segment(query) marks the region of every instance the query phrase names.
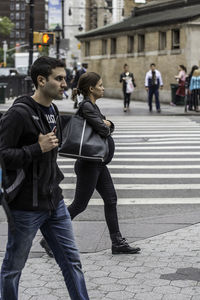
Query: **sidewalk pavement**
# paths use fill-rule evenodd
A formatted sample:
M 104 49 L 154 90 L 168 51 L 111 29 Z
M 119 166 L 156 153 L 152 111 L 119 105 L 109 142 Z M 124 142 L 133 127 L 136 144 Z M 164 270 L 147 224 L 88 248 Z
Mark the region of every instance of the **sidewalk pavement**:
M 84 249 L 93 249 L 94 239 L 94 231 L 101 230 L 104 234 L 105 226 L 104 222 L 96 222 L 98 227 L 95 227 L 95 222 L 77 221 L 73 221 L 73 225 L 78 246 L 81 251 L 81 259 L 88 289 L 91 300 L 106 300 L 110 299 L 125 300 L 131 299 L 138 300 L 200 300 L 200 234 L 199 213 L 197 208 L 196 215 L 193 210 L 187 214 L 181 214 L 177 217 L 175 222 L 172 216 L 153 218 L 144 218 L 142 222 L 132 220 L 131 223 L 127 220 L 120 220 L 122 231 L 124 230 L 130 241 L 135 241 L 133 245 L 138 245 L 142 250 L 140 254 L 134 255 L 111 255 L 109 236 L 107 234 L 107 240 L 108 244 L 104 245 L 103 250 L 97 247 L 95 251 L 84 251 Z M 40 234 L 38 234 L 35 239 L 30 255 L 20 281 L 19 300 L 65 300 L 70 299 L 63 281 L 63 278 L 54 259 L 48 257 L 39 246 Z M 184 114 L 184 107 L 176 107 L 163 104 L 161 114 L 154 112 L 150 114 L 146 103 L 133 101 L 129 112 L 124 113 L 122 109 L 123 100 L 103 99 L 98 103 L 104 113 L 109 116 L 114 115 L 183 115 L 198 115 L 198 113 L 191 112 Z M 0 236 L 1 240 L 0 253 L 0 264 L 3 258 L 7 236 L 7 226 L 3 212 L 0 209 Z M 64 100 L 62 101 L 55 101 L 62 113 L 74 113 L 72 100 Z M 0 111 L 6 111 L 13 101 L 11 100 L 5 103 L 0 105 Z M 134 238 L 130 239 L 133 235 L 129 235 L 130 231 L 135 234 Z M 150 206 L 148 210 L 154 210 Z M 156 228 L 150 226 L 155 224 Z M 138 232 L 142 235 L 136 235 Z
M 82 263 L 89 295 L 91 300 L 126 300 L 130 299 L 137 300 L 200 300 L 200 224 L 195 225 L 142 240 L 138 243 L 142 250 L 140 254 L 132 255 L 112 255 L 109 249 L 98 253 L 81 254 L 81 259 Z M 19 300 L 65 300 L 70 299 L 63 281 L 62 275 L 57 266 L 54 259 L 48 258 L 46 254 L 39 258 L 29 258 L 21 277 L 19 295 Z
M 99 106 L 103 113 L 110 116 L 115 115 L 125 115 L 123 116 L 130 115 L 128 116 L 137 115 L 161 115 L 188 116 L 192 115 L 197 116 L 200 114 L 194 111 L 189 111 L 185 112 L 185 106 L 176 106 L 168 104 L 161 104 L 161 113 L 157 113 L 154 104 L 153 107 L 153 111 L 150 113 L 148 109 L 148 103 L 141 101 L 131 100 L 130 110 L 126 112 L 123 112 L 123 100 L 121 99 L 101 98 L 103 99 L 97 100 L 98 107 Z M 76 111 L 73 107 L 73 102 L 69 97 L 68 99 L 58 100 L 53 101 L 58 107 L 59 111 L 63 114 L 68 113 L 73 113 Z M 0 103 L 0 111 L 5 112 L 13 103 L 14 99 L 6 99 L 5 103 Z

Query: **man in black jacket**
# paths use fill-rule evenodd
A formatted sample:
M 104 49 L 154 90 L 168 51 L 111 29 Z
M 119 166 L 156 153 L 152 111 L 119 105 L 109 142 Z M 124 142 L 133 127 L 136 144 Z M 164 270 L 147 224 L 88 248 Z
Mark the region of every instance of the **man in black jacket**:
M 53 251 L 54 256 L 62 271 L 71 299 L 76 300 L 80 299 L 85 300 L 89 299 L 87 292 L 83 273 L 81 267 L 79 253 L 75 244 L 70 215 L 65 205 L 59 184 L 63 178 L 63 175 L 59 169 L 56 161 L 57 157 L 57 149 L 61 138 L 59 116 L 57 108 L 52 102 L 53 99 L 62 99 L 66 83 L 65 79 L 66 77 L 65 66 L 62 61 L 48 57 L 41 57 L 34 62 L 31 71 L 31 76 L 36 89 L 32 97 L 25 96 L 16 100 L 14 104 L 1 119 L 0 124 L 0 154 L 4 160 L 6 166 L 8 177 L 18 170 L 23 170 L 25 176 L 21 187 L 18 192 L 9 204 L 14 221 L 15 227 L 14 231 L 8 228 L 8 239 L 5 257 L 2 264 L 0 286 L 1 293 L 0 300 L 18 300 L 18 286 L 21 272 L 26 262 L 34 238 L 39 228 Z M 14 188 L 13 186 L 22 179 L 17 177 L 14 184 L 7 188 L 8 190 Z

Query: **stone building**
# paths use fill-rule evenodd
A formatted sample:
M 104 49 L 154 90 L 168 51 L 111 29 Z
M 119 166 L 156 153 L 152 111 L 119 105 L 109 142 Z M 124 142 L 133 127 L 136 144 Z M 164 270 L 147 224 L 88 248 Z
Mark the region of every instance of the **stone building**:
M 200 61 L 200 41 L 199 37 L 200 31 L 200 5 L 199 0 L 158 0 L 156 1 L 151 1 L 147 4 L 136 8 L 132 11 L 132 16 L 118 23 L 109 25 L 86 32 L 77 36 L 82 44 L 82 59 L 89 64 L 89 70 L 96 71 L 102 75 L 105 88 L 105 95 L 111 97 L 122 97 L 121 86 L 119 82 L 119 75 L 123 68 L 124 63 L 128 63 L 130 69 L 135 75 L 137 87 L 133 94 L 133 98 L 146 100 L 146 92 L 144 88 L 144 83 L 145 73 L 148 71 L 150 63 L 154 62 L 163 75 L 164 89 L 161 93 L 161 101 L 170 102 L 170 84 L 175 82 L 174 76 L 178 73 L 177 68 L 179 64 L 183 64 L 190 70 L 191 66 L 195 64 L 199 65 Z

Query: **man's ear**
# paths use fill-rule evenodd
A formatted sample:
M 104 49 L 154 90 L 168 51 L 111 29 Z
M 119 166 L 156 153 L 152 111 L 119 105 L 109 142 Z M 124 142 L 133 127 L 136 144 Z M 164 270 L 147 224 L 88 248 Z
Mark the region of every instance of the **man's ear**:
M 46 81 L 45 77 L 41 75 L 38 75 L 37 79 L 38 83 L 39 86 L 42 87 L 43 87 Z

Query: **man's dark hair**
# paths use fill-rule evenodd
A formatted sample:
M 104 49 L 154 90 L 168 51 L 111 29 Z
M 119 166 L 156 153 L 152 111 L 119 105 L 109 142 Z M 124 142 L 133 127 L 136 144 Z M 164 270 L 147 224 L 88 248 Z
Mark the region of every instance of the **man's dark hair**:
M 150 67 L 154 66 L 155 67 L 156 66 L 155 63 L 151 63 L 150 66 Z
M 128 64 L 126 62 L 124 65 L 124 68 L 128 66 Z
M 61 67 L 66 68 L 66 66 L 64 62 L 58 59 L 46 56 L 41 56 L 43 57 L 38 58 L 33 64 L 31 68 L 31 77 L 34 84 L 36 88 L 38 87 L 37 78 L 39 75 L 44 76 L 47 80 L 50 74 L 51 76 L 52 70 L 58 67 Z

